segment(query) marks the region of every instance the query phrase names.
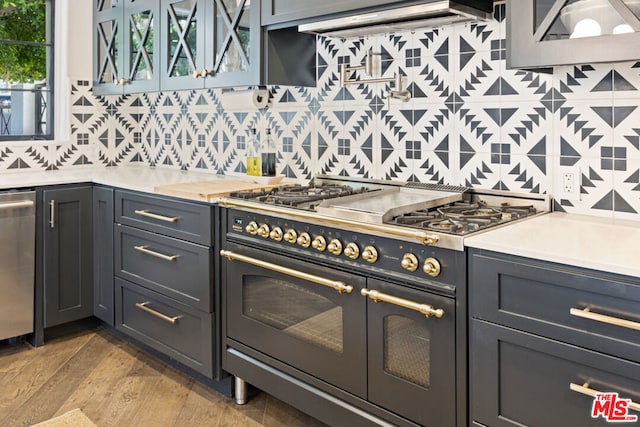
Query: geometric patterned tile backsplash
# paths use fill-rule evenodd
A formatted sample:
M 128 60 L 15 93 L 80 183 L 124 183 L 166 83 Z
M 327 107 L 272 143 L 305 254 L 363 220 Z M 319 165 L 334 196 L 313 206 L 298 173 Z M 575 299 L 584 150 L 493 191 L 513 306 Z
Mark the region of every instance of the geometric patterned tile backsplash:
M 32 168 L 55 169 L 90 164 L 110 166 L 139 162 L 159 167 L 215 171 L 224 174 L 244 174 L 245 147 L 255 126 L 262 137 L 269 127 L 278 147 L 278 173 L 304 181 L 319 173 L 370 178 L 442 183 L 525 192 L 558 194 L 561 166 L 579 166 L 581 173 L 581 201 L 554 200 L 554 209 L 575 213 L 640 220 L 640 62 L 555 67 L 553 75 L 506 69 L 504 4 L 497 4 L 492 22 L 477 24 L 462 24 L 429 30 L 343 40 L 319 37 L 317 45 L 317 84 L 315 88 L 272 86 L 269 109 L 224 110 L 221 90 L 199 90 L 102 97 L 93 96 L 89 82 L 79 81 L 72 88 L 71 142 L 44 149 L 34 143 L 0 148 L 0 169 Z M 385 97 L 392 84 L 339 86 L 339 64 L 359 65 L 370 47 L 380 60 L 375 73 L 385 78 L 401 72 L 404 85 L 412 95 L 408 102 Z M 356 73 L 351 77 L 366 78 Z

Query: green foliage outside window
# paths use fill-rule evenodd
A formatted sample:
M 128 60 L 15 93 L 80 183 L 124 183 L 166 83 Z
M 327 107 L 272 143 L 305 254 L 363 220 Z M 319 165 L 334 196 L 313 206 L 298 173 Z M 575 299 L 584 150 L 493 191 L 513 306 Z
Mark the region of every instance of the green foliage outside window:
M 45 46 L 46 41 L 46 24 L 47 9 L 45 0 L 0 0 L 0 80 L 17 83 L 32 83 L 46 79 L 47 50 Z

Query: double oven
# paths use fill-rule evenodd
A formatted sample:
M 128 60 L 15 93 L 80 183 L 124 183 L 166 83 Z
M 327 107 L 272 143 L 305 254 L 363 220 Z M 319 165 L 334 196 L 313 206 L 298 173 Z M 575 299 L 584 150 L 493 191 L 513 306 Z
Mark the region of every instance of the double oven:
M 490 194 L 482 198 L 457 187 L 411 189 L 320 180 L 312 185 L 236 195 L 221 200 L 224 232 L 221 254 L 223 304 L 223 368 L 236 376 L 236 400 L 244 402 L 247 382 L 331 425 L 394 425 L 442 427 L 467 425 L 467 271 L 463 240 L 464 235 L 538 213 L 549 203 Z
M 426 247 L 420 243 L 304 220 L 234 209 L 226 209 L 226 240 L 222 251 L 223 287 L 226 311 L 224 368 L 237 377 L 294 404 L 299 397 L 301 409 L 332 425 L 403 425 L 448 426 L 463 425 L 465 401 L 466 389 L 457 384 L 466 371 L 464 347 L 466 324 L 460 321 L 457 304 L 464 303 L 465 260 L 463 252 Z M 424 261 L 428 259 L 437 260 L 439 273 L 436 278 L 425 273 Z M 287 392 L 278 387 L 279 381 L 301 384 Z M 307 393 L 313 398 L 301 399 Z

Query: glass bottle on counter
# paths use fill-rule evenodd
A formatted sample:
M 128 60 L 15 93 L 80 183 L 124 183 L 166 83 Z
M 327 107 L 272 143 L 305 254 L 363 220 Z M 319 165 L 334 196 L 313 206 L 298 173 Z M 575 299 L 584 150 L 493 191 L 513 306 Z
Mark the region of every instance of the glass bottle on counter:
M 276 176 L 276 152 L 275 141 L 271 137 L 271 132 L 270 128 L 266 128 L 266 136 L 264 141 L 262 145 L 262 164 L 261 164 L 263 176 Z
M 254 176 L 261 176 L 261 163 L 260 146 L 256 128 L 252 128 L 251 133 L 251 138 L 246 147 L 246 165 L 247 175 Z

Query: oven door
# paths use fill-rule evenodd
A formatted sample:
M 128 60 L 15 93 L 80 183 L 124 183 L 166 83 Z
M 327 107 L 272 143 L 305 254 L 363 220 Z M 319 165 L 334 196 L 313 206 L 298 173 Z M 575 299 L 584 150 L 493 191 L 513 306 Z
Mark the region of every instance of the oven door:
M 360 296 L 360 290 L 366 284 L 363 277 L 283 256 L 230 243 L 222 254 L 224 259 L 227 312 L 227 336 L 232 339 L 307 373 L 366 399 L 366 300 Z
M 455 300 L 425 292 L 370 279 L 368 283 L 368 289 L 363 291 L 363 295 L 368 295 L 368 332 L 369 374 L 368 392 L 370 401 L 408 418 L 424 426 L 441 427 L 455 425 Z M 432 315 L 427 317 L 420 309 Z

